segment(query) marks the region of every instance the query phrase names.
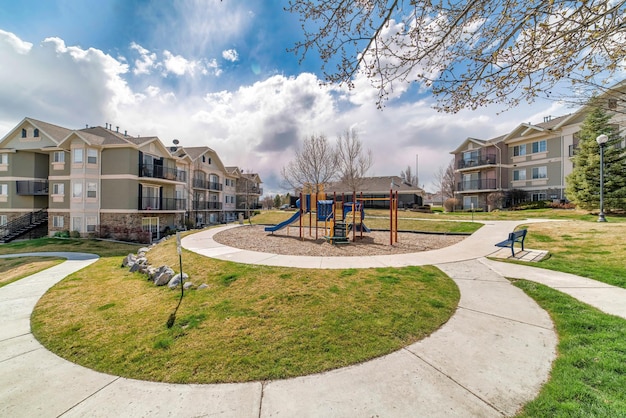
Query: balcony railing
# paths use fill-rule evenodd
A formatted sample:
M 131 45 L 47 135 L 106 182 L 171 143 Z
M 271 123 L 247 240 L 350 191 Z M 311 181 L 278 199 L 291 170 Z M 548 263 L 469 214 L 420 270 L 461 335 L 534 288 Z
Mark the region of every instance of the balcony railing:
M 569 157 L 572 157 L 579 153 L 579 146 L 577 145 L 569 145 Z
M 148 177 L 153 178 L 164 179 L 181 182 L 186 182 L 186 172 L 175 168 L 166 167 L 161 165 L 149 164 L 139 164 L 139 173 L 140 177 Z
M 206 180 L 198 178 L 193 178 L 192 183 L 192 187 L 196 188 L 207 189 L 207 184 Z
M 194 201 L 192 202 L 193 210 L 221 210 L 223 206 L 222 202 L 200 201 Z
M 24 181 L 20 180 L 16 182 L 16 193 L 19 195 L 30 196 L 45 195 L 49 195 L 49 185 L 48 180 L 28 180 Z
M 223 186 L 221 183 L 217 182 L 209 182 L 208 185 L 208 189 L 218 191 L 222 191 L 223 187 Z
M 491 165 L 496 164 L 496 154 L 486 154 L 478 157 L 477 159 L 459 160 L 457 164 L 457 168 L 460 169 L 472 167 L 476 167 L 486 165 Z
M 139 200 L 140 210 L 159 211 L 165 211 L 186 210 L 187 205 L 185 199 L 168 198 L 141 197 Z
M 457 184 L 457 191 L 469 191 L 492 190 L 496 190 L 496 179 L 481 179 L 479 180 L 473 180 L 463 181 Z

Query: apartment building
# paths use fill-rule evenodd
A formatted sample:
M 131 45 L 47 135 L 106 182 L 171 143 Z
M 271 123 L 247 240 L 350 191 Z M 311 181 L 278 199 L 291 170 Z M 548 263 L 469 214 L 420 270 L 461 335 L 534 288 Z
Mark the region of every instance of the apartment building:
M 121 230 L 138 230 L 149 231 L 156 237 L 165 230 L 225 222 L 236 219 L 235 191 L 240 177 L 235 174 L 227 172 L 216 152 L 208 147 L 167 147 L 156 137 L 131 136 L 110 125 L 73 130 L 26 117 L 0 141 L 0 238 L 6 235 L 9 228 L 18 218 L 32 222 L 34 213 L 45 213 L 50 235 L 58 231 L 76 231 L 82 235 L 97 233 L 104 235 Z
M 566 177 L 573 171 L 573 160 L 578 144 L 578 132 L 591 107 L 584 107 L 574 113 L 559 117 L 547 117 L 540 123 L 522 123 L 507 134 L 486 140 L 468 138 L 453 151 L 457 185 L 456 194 L 464 209 L 476 209 L 489 210 L 499 207 L 507 207 L 522 201 L 567 201 L 565 193 Z M 623 112 L 613 112 L 612 121 L 621 132 L 624 124 Z M 495 199 L 499 194 L 507 197 L 503 200 Z M 607 105 L 606 109 L 610 110 L 612 105 Z

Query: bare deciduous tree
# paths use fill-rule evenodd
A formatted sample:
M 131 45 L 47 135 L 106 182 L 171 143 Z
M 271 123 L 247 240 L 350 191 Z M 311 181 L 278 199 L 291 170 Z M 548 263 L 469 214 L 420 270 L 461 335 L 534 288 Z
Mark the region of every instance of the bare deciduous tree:
M 403 182 L 404 182 L 412 186 L 420 187 L 419 186 L 417 176 L 412 173 L 412 169 L 410 165 L 407 165 L 407 167 L 405 170 L 401 171 L 400 176 Z
M 492 103 L 502 103 L 512 107 L 522 100 L 532 101 L 538 95 L 549 95 L 552 88 L 563 79 L 573 83 L 593 81 L 602 84 L 621 71 L 626 49 L 624 34 L 626 15 L 626 0 L 577 1 L 573 0 L 491 0 L 469 1 L 429 0 L 327 0 L 323 1 L 290 0 L 286 10 L 299 15 L 304 33 L 304 40 L 295 44 L 294 51 L 302 59 L 310 52 L 317 51 L 323 63 L 322 69 L 327 82 L 343 82 L 351 86 L 359 72 L 365 75 L 379 91 L 378 106 L 398 86 L 404 89 L 407 82 L 417 82 L 430 88 L 439 99 L 438 110 L 456 112 L 464 108 L 474 109 Z
M 302 190 L 305 185 L 308 184 L 315 188 L 314 193 L 321 191 L 320 187 L 331 181 L 336 177 L 337 171 L 337 160 L 335 152 L 324 135 L 316 136 L 312 135 L 305 139 L 302 145 L 302 148 L 297 150 L 294 160 L 290 161 L 281 171 L 284 187 L 297 191 Z
M 373 162 L 372 150 L 364 150 L 362 143 L 358 138 L 357 133 L 352 129 L 348 129 L 344 133 L 338 137 L 336 148 L 339 173 L 339 178 L 348 186 L 352 192 L 358 191 L 361 187 L 365 175 L 370 168 Z
M 454 159 L 452 159 L 448 165 L 439 167 L 438 171 L 434 175 L 434 185 L 439 191 L 441 195 L 442 201 L 442 206 L 446 199 L 454 198 L 454 196 L 456 189 L 456 181 L 454 169 Z

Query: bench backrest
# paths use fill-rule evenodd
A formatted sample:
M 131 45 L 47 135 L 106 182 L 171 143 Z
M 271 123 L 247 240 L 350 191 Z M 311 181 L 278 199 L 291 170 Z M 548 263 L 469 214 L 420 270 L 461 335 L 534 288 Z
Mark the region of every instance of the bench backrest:
M 509 238 L 507 238 L 511 241 L 517 241 L 520 239 L 524 239 L 525 236 L 527 232 L 527 229 L 523 229 L 521 230 L 515 231 L 509 234 Z

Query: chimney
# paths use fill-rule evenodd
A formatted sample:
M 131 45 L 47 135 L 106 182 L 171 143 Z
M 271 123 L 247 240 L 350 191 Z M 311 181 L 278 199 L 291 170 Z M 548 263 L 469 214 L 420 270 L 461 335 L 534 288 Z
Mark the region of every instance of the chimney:
M 116 126 L 116 132 L 119 133 L 119 126 Z

